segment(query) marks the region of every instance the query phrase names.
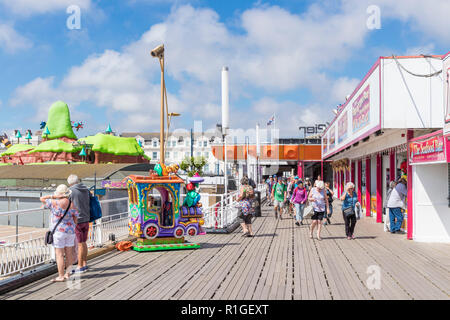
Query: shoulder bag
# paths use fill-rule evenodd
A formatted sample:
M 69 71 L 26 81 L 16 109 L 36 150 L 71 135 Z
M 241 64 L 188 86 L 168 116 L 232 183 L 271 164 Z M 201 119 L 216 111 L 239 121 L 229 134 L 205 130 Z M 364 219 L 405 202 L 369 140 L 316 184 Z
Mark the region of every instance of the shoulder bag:
M 352 205 L 350 207 L 343 210 L 344 216 L 347 218 L 351 216 L 355 215 L 354 203 L 353 205 L 353 202 Z M 346 199 L 348 195 L 349 194 L 346 194 Z
M 71 200 L 69 200 L 69 204 L 64 214 L 59 220 L 55 226 L 52 231 L 47 231 L 45 235 L 45 244 L 48 245 L 53 244 L 53 236 L 56 230 L 56 229 L 61 222 L 62 221 L 69 210 L 71 206 Z

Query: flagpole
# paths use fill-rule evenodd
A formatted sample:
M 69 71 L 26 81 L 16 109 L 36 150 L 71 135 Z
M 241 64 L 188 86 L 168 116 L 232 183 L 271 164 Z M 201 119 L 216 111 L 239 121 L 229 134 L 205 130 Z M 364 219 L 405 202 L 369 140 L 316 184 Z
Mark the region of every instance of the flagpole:
M 273 143 L 275 142 L 275 138 L 274 140 L 273 136 L 275 133 L 276 127 L 277 129 L 275 119 L 275 112 L 273 115 L 273 127 L 272 134 L 270 136 L 272 140 L 272 144 Z

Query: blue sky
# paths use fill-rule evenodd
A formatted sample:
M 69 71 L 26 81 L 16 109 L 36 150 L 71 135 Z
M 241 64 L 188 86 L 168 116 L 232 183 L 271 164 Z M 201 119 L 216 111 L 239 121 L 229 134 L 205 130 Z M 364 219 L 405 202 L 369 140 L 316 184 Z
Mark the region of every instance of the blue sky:
M 204 130 L 220 122 L 221 95 L 220 90 L 221 67 L 226 64 L 230 69 L 230 123 L 233 128 L 252 129 L 258 121 L 263 128 L 274 112 L 281 136 L 299 137 L 298 126 L 330 121 L 333 116 L 331 110 L 345 100 L 380 55 L 429 54 L 443 54 L 448 53 L 450 4 L 447 0 L 421 1 L 417 0 L 379 1 L 354 0 L 294 1 L 233 1 L 90 0 L 0 0 L 0 132 L 9 132 L 14 129 L 39 129 L 39 122 L 47 119 L 47 111 L 53 101 L 62 100 L 69 104 L 73 121 L 85 121 L 85 128 L 77 134 L 83 136 L 105 130 L 109 122 L 115 131 L 159 131 L 159 65 L 148 53 L 152 48 L 163 42 L 166 47 L 166 78 L 170 111 L 182 113 L 182 117 L 173 120 L 173 128 L 190 128 L 195 120 L 202 120 Z M 66 7 L 77 4 L 81 11 L 81 30 L 68 30 Z M 370 4 L 380 7 L 381 29 L 368 29 L 366 23 L 370 15 L 366 10 Z

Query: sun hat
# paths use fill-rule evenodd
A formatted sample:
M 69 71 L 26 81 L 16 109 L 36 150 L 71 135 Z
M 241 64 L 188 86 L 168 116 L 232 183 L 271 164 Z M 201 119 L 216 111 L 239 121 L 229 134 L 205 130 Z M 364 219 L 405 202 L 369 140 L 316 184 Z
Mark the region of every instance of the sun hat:
M 198 172 L 194 174 L 194 176 L 189 179 L 189 182 L 194 183 L 200 183 L 204 181 L 204 178 L 201 177 L 198 173 Z
M 65 184 L 60 184 L 56 189 L 54 193 L 55 196 L 65 197 L 69 197 L 70 196 L 72 192 Z
M 324 182 L 322 181 L 317 181 L 316 180 L 315 185 L 317 188 L 322 189 L 324 188 Z

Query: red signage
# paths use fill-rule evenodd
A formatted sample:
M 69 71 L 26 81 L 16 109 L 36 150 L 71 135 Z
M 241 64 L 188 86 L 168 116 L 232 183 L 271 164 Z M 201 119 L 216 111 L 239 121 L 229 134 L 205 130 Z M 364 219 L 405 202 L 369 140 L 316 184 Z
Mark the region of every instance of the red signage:
M 446 162 L 446 151 L 445 140 L 443 136 L 439 135 L 440 136 L 435 136 L 419 141 L 411 142 L 409 152 L 410 152 L 410 156 L 409 160 L 410 164 L 422 163 L 437 162 Z

